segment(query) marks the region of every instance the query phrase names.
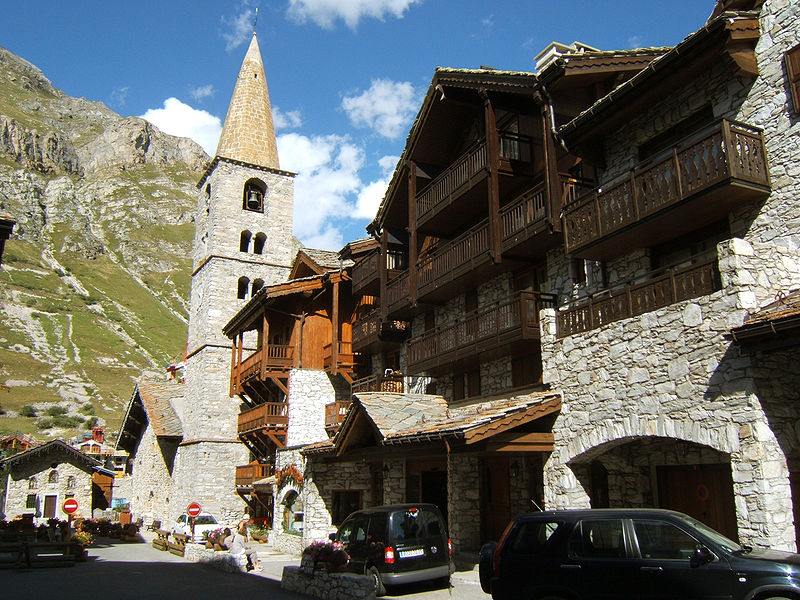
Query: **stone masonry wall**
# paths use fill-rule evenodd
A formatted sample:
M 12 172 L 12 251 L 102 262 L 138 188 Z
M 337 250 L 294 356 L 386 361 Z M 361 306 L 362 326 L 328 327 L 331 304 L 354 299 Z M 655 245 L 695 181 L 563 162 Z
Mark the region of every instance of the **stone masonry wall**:
M 160 446 L 154 432 L 152 425 L 148 423 L 137 447 L 133 461 L 130 504 L 133 519 L 143 518 L 146 523 L 150 523 L 154 519 L 161 520 L 163 525 L 167 525 L 174 511 L 170 510 L 170 499 L 173 489 L 173 482 L 170 469 L 165 461 L 165 453 L 169 461 L 177 449 L 175 442 Z
M 478 456 L 467 456 L 448 454 L 448 526 L 454 554 L 467 550 L 472 551 L 480 547 L 482 541 L 480 537 L 481 510 L 480 501 L 480 465 Z
M 55 517 L 67 521 L 68 515 L 62 511 L 61 506 L 69 494 L 79 502 L 77 514 L 91 519 L 92 497 L 92 474 L 68 462 L 59 463 L 54 470 L 51 465 L 54 460 L 52 456 L 42 456 L 15 467 L 11 470 L 7 485 L 4 512 L 0 517 L 10 521 L 19 515 L 34 513 L 36 524 L 46 523 L 44 512 L 46 496 L 55 496 Z M 36 509 L 26 508 L 28 494 L 36 496 Z M 53 471 L 57 472 L 57 482 L 48 481 Z M 30 477 L 35 478 L 35 483 L 31 483 Z
M 289 418 L 287 440 L 287 446 L 296 446 L 323 441 L 329 439 L 325 429 L 325 405 L 336 401 L 337 397 L 332 378 L 329 374 L 322 370 L 300 369 L 292 369 L 289 374 Z

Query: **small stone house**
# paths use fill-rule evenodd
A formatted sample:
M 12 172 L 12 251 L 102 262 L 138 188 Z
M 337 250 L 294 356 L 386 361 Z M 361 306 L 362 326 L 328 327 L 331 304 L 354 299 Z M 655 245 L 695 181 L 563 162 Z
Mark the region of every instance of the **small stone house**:
M 68 515 L 62 511 L 63 502 L 70 497 L 78 501 L 78 515 L 90 518 L 94 508 L 108 508 L 111 499 L 106 497 L 102 486 L 113 476 L 113 471 L 104 468 L 99 461 L 73 448 L 61 440 L 53 440 L 0 461 L 0 472 L 5 478 L 5 492 L 0 500 L 0 518 L 11 520 L 23 514 L 33 514 L 35 523 L 45 523 L 50 517 L 66 520 Z

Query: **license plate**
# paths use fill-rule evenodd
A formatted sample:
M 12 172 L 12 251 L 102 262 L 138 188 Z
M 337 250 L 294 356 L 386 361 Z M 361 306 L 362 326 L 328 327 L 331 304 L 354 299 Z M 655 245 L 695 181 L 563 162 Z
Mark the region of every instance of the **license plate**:
M 411 558 L 424 556 L 424 549 L 418 548 L 419 549 L 403 550 L 399 551 L 399 558 Z

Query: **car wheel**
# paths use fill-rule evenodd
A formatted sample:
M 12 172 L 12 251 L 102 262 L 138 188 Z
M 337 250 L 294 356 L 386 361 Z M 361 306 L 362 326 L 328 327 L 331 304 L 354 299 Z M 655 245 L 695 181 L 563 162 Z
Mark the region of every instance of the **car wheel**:
M 382 596 L 386 594 L 386 589 L 381 579 L 379 570 L 375 566 L 371 566 L 367 571 L 367 575 L 372 577 L 374 581 L 375 587 L 375 592 L 376 596 Z

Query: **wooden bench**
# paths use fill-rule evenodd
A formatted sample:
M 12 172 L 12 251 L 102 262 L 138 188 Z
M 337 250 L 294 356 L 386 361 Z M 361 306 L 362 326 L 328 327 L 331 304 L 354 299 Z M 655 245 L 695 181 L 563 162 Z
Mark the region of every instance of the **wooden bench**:
M 166 530 L 158 529 L 156 532 L 156 538 L 154 538 L 152 542 L 152 546 L 157 549 L 164 551 L 168 550 L 170 544 L 169 539 L 170 532 Z
M 177 533 L 173 533 L 173 541 L 168 543 L 169 552 L 179 556 L 183 557 L 185 553 L 186 543 L 189 541 L 190 537 L 186 535 Z

